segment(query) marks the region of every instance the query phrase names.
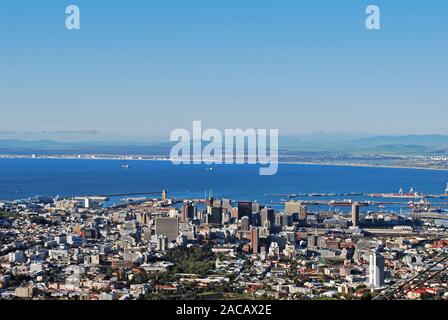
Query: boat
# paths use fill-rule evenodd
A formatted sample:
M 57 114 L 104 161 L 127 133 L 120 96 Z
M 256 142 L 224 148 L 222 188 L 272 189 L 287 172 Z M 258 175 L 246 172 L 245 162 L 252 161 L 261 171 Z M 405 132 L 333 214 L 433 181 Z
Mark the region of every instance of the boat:
M 213 167 L 208 167 L 204 169 L 206 170 L 204 171 L 213 171 Z
M 442 209 L 441 208 L 437 208 L 431 207 L 431 204 L 425 200 L 424 201 L 423 199 L 418 202 L 409 201 L 408 206 L 412 211 L 414 213 L 441 213 L 442 211 Z
M 353 202 L 353 201 L 349 199 L 346 199 L 342 200 L 331 200 L 330 203 L 331 206 L 352 206 Z
M 122 167 L 120 168 L 126 169 L 130 169 L 131 168 L 129 164 L 124 164 L 120 166 Z
M 409 192 L 404 192 L 402 188 L 400 188 L 398 193 L 373 193 L 368 195 L 371 197 L 394 198 L 411 199 L 418 199 L 427 197 L 425 195 L 418 192 L 414 191 L 415 190 L 411 187 Z

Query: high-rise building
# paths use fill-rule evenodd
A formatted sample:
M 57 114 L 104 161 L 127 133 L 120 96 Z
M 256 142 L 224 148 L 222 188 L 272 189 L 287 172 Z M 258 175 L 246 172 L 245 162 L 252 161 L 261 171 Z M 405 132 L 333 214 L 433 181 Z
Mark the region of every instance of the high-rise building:
M 187 240 L 192 240 L 196 239 L 196 226 L 190 222 L 188 222 L 184 224 L 180 224 L 179 233 L 180 234 L 187 237 Z
M 246 201 L 242 202 L 238 202 L 238 219 L 240 219 L 245 216 L 250 217 L 251 217 L 252 211 L 252 202 L 249 202 Z
M 249 217 L 245 216 L 241 218 L 241 230 L 244 231 L 249 231 L 250 224 Z
M 368 282 L 369 287 L 376 289 L 383 287 L 384 283 L 384 257 L 378 253 L 376 252 L 372 252 L 369 257 L 369 284 Z
M 167 241 L 170 243 L 176 240 L 179 234 L 179 221 L 177 217 L 159 217 L 155 219 L 155 231 L 157 236 L 163 235 L 167 237 Z
M 255 213 L 260 211 L 260 204 L 256 202 L 253 202 L 252 205 L 252 213 Z
M 266 227 L 267 225 L 272 226 L 275 224 L 275 210 L 271 208 L 262 208 L 260 212 L 261 226 Z
M 291 226 L 292 224 L 292 215 L 290 214 L 283 214 L 281 217 L 281 225 L 284 226 Z
M 260 212 L 255 212 L 251 214 L 251 221 L 252 225 L 256 226 L 260 226 L 261 225 Z
M 252 227 L 251 230 L 251 245 L 253 254 L 258 254 L 259 252 L 260 233 L 260 229 L 257 227 Z
M 275 225 L 277 226 L 281 226 L 282 224 L 282 218 L 283 214 L 279 213 L 276 213 L 275 216 Z
M 157 250 L 160 251 L 166 251 L 167 243 L 167 237 L 163 235 L 161 235 L 157 237 Z
M 139 223 L 144 224 L 148 224 L 150 221 L 150 214 L 146 212 L 139 212 L 141 213 L 136 213 L 136 219 Z
M 231 212 L 231 218 L 238 220 L 238 208 L 236 207 L 234 208 L 232 208 L 230 212 Z
M 231 212 L 233 208 L 232 205 L 232 201 L 229 199 L 222 199 L 222 205 L 223 209 L 225 209 L 229 212 Z
M 289 214 L 299 213 L 300 211 L 301 203 L 297 201 L 286 201 L 284 205 L 284 213 Z
M 307 239 L 307 245 L 308 249 L 314 249 L 318 248 L 319 244 L 319 236 L 315 235 L 309 235 Z
M 187 222 L 188 219 L 193 219 L 196 217 L 197 209 L 197 208 L 190 203 L 185 203 L 182 208 L 182 212 L 181 216 L 182 220 L 183 223 Z
M 352 219 L 352 226 L 356 227 L 359 226 L 359 209 L 360 207 L 358 202 L 354 202 L 352 205 L 351 217 Z
M 210 210 L 210 212 L 207 217 L 208 219 L 208 224 L 222 225 L 222 207 L 211 207 Z
M 214 203 L 214 199 L 213 196 L 210 195 L 211 196 L 207 197 L 206 196 L 205 203 L 207 207 L 212 207 Z
M 308 211 L 308 207 L 305 205 L 301 205 L 299 209 L 299 220 L 306 220 L 307 218 Z
M 225 224 L 229 222 L 231 218 L 231 214 L 227 210 L 223 208 L 222 217 L 222 222 L 220 223 Z

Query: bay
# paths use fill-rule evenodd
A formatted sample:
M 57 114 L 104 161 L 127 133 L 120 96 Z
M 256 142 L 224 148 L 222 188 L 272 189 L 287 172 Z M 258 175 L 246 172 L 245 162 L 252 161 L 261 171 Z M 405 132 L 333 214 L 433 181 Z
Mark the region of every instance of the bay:
M 36 195 L 57 196 L 76 196 L 147 192 L 158 192 L 164 189 L 169 190 L 169 196 L 176 198 L 199 198 L 204 197 L 205 190 L 212 191 L 214 196 L 228 198 L 235 200 L 255 200 L 261 203 L 275 203 L 285 196 L 267 196 L 266 194 L 321 193 L 372 193 L 379 192 L 384 193 L 397 192 L 401 186 L 406 191 L 412 187 L 417 191 L 427 194 L 440 194 L 444 192 L 448 176 L 448 171 L 394 168 L 314 165 L 296 164 L 280 164 L 278 172 L 275 176 L 260 176 L 258 165 L 214 165 L 212 170 L 206 170 L 206 165 L 174 165 L 168 161 L 139 161 L 60 159 L 10 159 L 2 158 L 0 162 L 0 199 L 5 200 L 22 199 Z M 130 164 L 130 169 L 123 169 L 122 164 Z

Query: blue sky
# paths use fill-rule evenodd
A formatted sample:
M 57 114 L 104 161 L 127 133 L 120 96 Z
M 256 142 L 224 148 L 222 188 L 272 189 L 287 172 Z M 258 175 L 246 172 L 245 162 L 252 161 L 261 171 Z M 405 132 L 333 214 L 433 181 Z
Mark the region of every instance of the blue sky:
M 352 0 L 243 0 L 93 1 L 1 0 L 0 6 L 0 137 L 48 137 L 64 139 L 152 139 L 156 137 L 167 137 L 174 128 L 191 128 L 192 120 L 203 120 L 203 127 L 226 128 L 278 128 L 281 135 L 317 132 L 365 132 L 382 134 L 433 133 L 448 133 L 446 122 L 448 118 L 448 26 L 447 22 L 448 2 L 443 0 L 356 1 Z M 381 10 L 382 30 L 370 31 L 365 28 L 365 9 L 368 4 L 377 4 Z M 81 30 L 69 31 L 65 29 L 65 7 L 71 4 L 79 5 L 81 12 Z

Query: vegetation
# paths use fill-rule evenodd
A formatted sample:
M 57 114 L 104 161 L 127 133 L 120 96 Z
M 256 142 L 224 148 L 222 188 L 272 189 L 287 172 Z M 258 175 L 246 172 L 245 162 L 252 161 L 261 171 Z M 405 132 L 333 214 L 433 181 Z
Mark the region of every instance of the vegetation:
M 175 265 L 171 271 L 174 273 L 190 273 L 197 274 L 201 276 L 205 276 L 209 271 L 214 268 L 215 255 L 211 250 L 211 246 L 201 246 L 203 247 L 196 246 L 188 248 L 177 247 L 168 251 L 166 255 L 167 260 L 173 263 Z
M 30 218 L 31 223 L 32 223 L 40 225 L 50 225 L 55 224 L 51 221 L 46 219 L 46 218 L 38 216 L 34 216 Z
M 18 218 L 19 216 L 19 214 L 13 212 L 5 211 L 0 211 L 0 218 Z

